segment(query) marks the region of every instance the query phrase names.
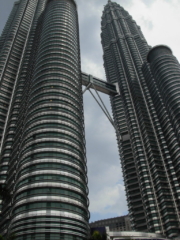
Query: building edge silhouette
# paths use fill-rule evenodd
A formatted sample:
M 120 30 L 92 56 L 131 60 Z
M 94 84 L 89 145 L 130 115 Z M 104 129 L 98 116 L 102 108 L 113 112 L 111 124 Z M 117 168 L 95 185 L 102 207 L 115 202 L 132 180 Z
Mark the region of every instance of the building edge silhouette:
M 104 66 L 108 83 L 119 84 L 120 95 L 110 96 L 114 120 L 117 130 L 117 136 L 123 174 L 130 218 L 132 227 L 135 231 L 152 232 L 163 235 L 167 237 L 176 237 L 180 235 L 180 218 L 179 214 L 180 206 L 180 200 L 179 191 L 180 187 L 179 176 L 179 155 L 180 151 L 179 138 L 178 116 L 180 104 L 176 100 L 180 97 L 180 92 L 174 83 L 178 82 L 180 69 L 179 64 L 168 47 L 162 45 L 152 48 L 147 43 L 142 33 L 140 28 L 125 9 L 118 4 L 109 0 L 103 11 L 101 26 L 102 31 L 101 36 L 104 55 Z

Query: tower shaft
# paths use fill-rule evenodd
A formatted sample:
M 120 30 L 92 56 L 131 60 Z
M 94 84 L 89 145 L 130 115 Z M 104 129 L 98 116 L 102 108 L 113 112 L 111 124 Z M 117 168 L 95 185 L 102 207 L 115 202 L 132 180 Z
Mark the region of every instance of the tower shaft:
M 18 240 L 31 239 L 47 239 L 51 240 L 60 239 L 86 239 L 88 234 L 88 221 L 89 217 L 88 206 L 88 198 L 86 156 L 84 134 L 84 124 L 82 94 L 81 70 L 80 61 L 78 18 L 76 3 L 72 0 L 56 0 L 46 1 L 42 0 L 36 1 L 31 0 L 27 1 L 21 0 L 17 6 L 21 6 L 26 2 L 28 8 L 21 11 L 31 17 L 30 26 L 23 18 L 22 23 L 27 31 L 22 47 L 21 57 L 18 70 L 14 77 L 15 79 L 8 109 L 4 131 L 2 135 L 1 154 L 1 173 L 5 175 L 3 184 L 9 195 L 3 198 L 3 206 L 1 228 L 3 234 L 15 233 Z M 11 45 L 10 52 L 15 51 L 15 46 Z M 18 32 L 17 37 L 21 37 L 22 32 Z
M 177 200 L 175 186 L 177 183 L 177 176 L 171 168 L 172 164 L 171 152 L 169 150 L 163 130 L 149 89 L 142 70 L 142 66 L 150 49 L 140 29 L 130 15 L 121 7 L 117 4 L 109 1 L 104 10 L 102 18 L 102 42 L 104 54 L 104 65 L 108 82 L 113 83 L 118 83 L 120 91 L 120 96 L 111 96 L 111 101 L 114 119 L 120 135 L 119 148 L 127 197 L 129 211 L 133 228 L 138 231 L 146 231 L 160 233 L 170 237 L 178 235 L 179 230 L 179 203 Z

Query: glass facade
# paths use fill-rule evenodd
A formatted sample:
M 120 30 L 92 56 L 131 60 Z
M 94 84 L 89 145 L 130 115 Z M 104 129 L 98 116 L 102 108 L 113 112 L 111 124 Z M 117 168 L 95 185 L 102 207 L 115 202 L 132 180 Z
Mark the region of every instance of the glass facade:
M 120 95 L 110 97 L 111 101 L 114 118 L 120 137 L 118 142 L 124 178 L 129 211 L 132 226 L 135 231 L 145 231 L 163 234 L 168 237 L 177 237 L 180 233 L 180 197 L 179 192 L 180 188 L 179 173 L 179 143 L 178 122 L 179 106 L 178 97 L 180 96 L 179 87 L 179 64 L 169 52 L 168 48 L 151 49 L 148 45 L 139 27 L 126 10 L 116 3 L 109 0 L 103 11 L 101 26 L 102 26 L 102 42 L 104 54 L 104 65 L 108 82 L 111 83 L 118 83 L 120 91 Z M 149 64 L 147 61 L 147 54 L 148 58 Z
M 89 231 L 88 221 L 89 217 L 88 207 L 89 203 L 88 198 L 86 156 L 84 132 L 84 125 L 82 91 L 82 84 L 80 62 L 79 35 L 77 9 L 76 3 L 72 0 L 21 0 L 16 2 L 0 39 L 0 65 L 1 81 L 0 90 L 1 94 L 0 101 L 0 108 L 1 150 L 0 182 L 2 190 L 6 191 L 1 201 L 2 207 L 0 227 L 3 235 L 15 233 L 17 240 L 41 239 L 52 240 L 58 239 L 77 240 L 86 239 Z M 4 41 L 9 38 L 9 44 Z

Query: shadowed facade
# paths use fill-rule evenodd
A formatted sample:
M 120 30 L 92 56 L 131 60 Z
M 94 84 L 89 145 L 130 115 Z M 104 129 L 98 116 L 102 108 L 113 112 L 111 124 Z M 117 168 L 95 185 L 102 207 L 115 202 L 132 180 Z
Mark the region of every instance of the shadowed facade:
M 1 76 L 0 91 L 1 147 L 1 188 L 6 191 L 2 199 L 1 232 L 4 235 L 11 233 L 15 233 L 18 240 L 40 239 L 53 240 L 57 239 L 72 240 L 86 239 L 89 231 L 88 221 L 89 219 L 86 157 L 84 133 L 84 125 L 81 70 L 80 63 L 79 32 L 76 1 L 70 0 L 21 0 L 16 2 L 5 27 L 0 40 L 0 72 Z
M 153 62 L 149 65 L 146 60 L 150 48 L 147 43 L 139 27 L 126 10 L 116 3 L 109 0 L 103 11 L 101 26 L 102 26 L 102 43 L 104 54 L 104 65 L 108 82 L 111 83 L 118 83 L 120 94 L 115 96 L 110 96 L 115 123 L 118 130 L 118 142 L 129 210 L 130 217 L 133 229 L 137 231 L 145 231 L 159 233 L 169 237 L 174 237 L 179 235 L 180 218 L 179 213 L 180 208 L 179 193 L 180 186 L 179 177 L 179 154 L 180 146 L 177 140 L 178 132 L 178 126 L 175 119 L 179 112 L 175 108 L 179 108 L 180 104 L 176 102 L 172 106 L 173 97 L 169 96 L 170 89 L 174 86 L 168 75 L 169 71 L 165 71 L 169 60 L 171 71 L 171 77 L 174 73 L 178 79 L 180 68 L 167 48 L 164 49 L 164 54 L 168 53 L 167 60 L 161 56 L 161 60 L 154 60 L 155 56 L 153 50 L 149 54 L 148 60 Z M 160 109 L 161 103 L 156 98 L 159 92 L 153 83 L 152 72 L 153 72 L 162 91 L 165 105 L 162 103 L 164 110 Z M 169 129 L 176 134 L 176 139 L 172 139 L 177 148 L 168 141 L 171 135 L 167 138 Z M 166 131 L 166 136 L 163 124 L 170 123 L 172 117 L 174 122 Z M 180 92 L 176 89 L 177 95 L 180 96 Z M 176 116 L 173 115 L 172 109 L 176 112 Z M 163 114 L 169 114 L 167 118 Z M 160 114 L 164 117 L 162 120 Z

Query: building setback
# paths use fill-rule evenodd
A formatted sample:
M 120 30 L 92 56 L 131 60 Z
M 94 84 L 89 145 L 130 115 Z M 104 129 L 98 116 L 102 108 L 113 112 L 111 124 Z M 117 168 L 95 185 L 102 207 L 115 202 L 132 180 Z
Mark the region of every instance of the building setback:
M 89 220 L 86 158 L 84 134 L 84 125 L 80 57 L 77 7 L 74 0 L 20 0 L 15 3 L 0 39 L 0 113 L 1 155 L 0 177 L 1 191 L 3 198 L 1 202 L 2 207 L 0 227 L 3 235 L 15 233 L 17 240 L 41 239 L 51 240 L 62 239 L 66 240 L 86 239 L 89 231 L 88 220 Z
M 180 69 L 179 64 L 172 54 L 169 48 L 161 46 L 151 49 L 148 45 L 139 27 L 126 10 L 116 3 L 109 0 L 103 11 L 102 20 L 102 43 L 104 54 L 104 65 L 108 82 L 111 83 L 118 83 L 120 94 L 117 96 L 111 96 L 111 103 L 118 136 L 118 142 L 129 210 L 132 228 L 137 231 L 146 231 L 161 234 L 167 237 L 176 237 L 180 235 L 180 185 L 179 174 L 180 160 L 179 123 L 180 93 L 179 89 Z

